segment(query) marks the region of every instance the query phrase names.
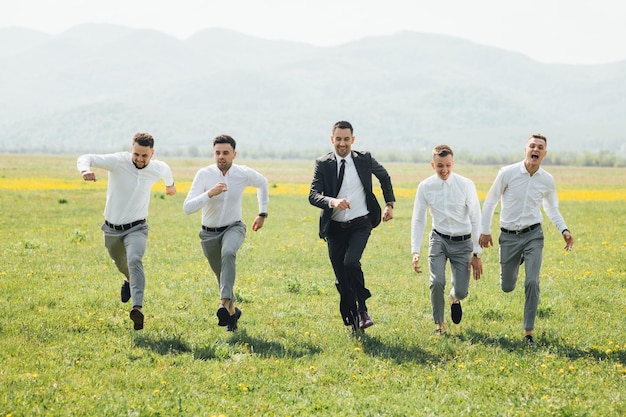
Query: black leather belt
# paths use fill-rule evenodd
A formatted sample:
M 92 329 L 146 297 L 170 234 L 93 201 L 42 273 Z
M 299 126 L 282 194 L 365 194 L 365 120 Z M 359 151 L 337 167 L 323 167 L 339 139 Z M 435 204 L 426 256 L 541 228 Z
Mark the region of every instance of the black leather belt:
M 217 227 L 218 228 L 209 227 L 202 225 L 202 229 L 205 231 L 210 232 L 222 232 L 226 230 L 229 226 Z
M 135 226 L 140 224 L 145 223 L 145 219 L 143 219 L 131 223 L 120 225 L 116 225 L 111 223 L 106 220 L 105 221 L 105 225 L 115 230 L 122 231 L 128 230 L 129 229 Z
M 471 234 L 455 236 L 451 236 L 449 235 L 443 234 L 434 229 L 433 230 L 434 232 L 441 237 L 448 240 L 455 241 L 463 241 L 467 240 L 471 238 Z
M 501 231 L 508 234 L 515 234 L 517 235 L 525 233 L 533 230 L 537 228 L 542 224 L 538 223 L 525 228 L 518 230 L 509 230 L 501 227 Z
M 349 220 L 345 222 L 334 222 L 338 224 L 343 228 L 346 228 L 363 221 L 369 219 L 369 215 L 365 215 L 363 216 L 357 217 L 353 219 Z

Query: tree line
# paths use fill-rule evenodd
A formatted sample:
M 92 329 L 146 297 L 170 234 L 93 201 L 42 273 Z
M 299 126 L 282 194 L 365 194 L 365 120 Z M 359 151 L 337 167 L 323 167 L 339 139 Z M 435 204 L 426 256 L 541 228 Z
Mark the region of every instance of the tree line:
M 605 150 L 601 150 L 596 152 L 550 151 L 543 160 L 543 164 L 555 166 L 608 167 L 626 167 L 626 155 Z M 252 149 L 238 151 L 240 158 L 256 160 L 305 160 L 309 161 L 329 151 L 329 149 L 306 149 Z M 473 165 L 493 165 L 502 166 L 517 162 L 524 158 L 521 152 L 502 154 L 504 153 L 475 154 L 464 150 L 455 151 L 455 162 Z M 414 151 L 376 150 L 375 155 L 377 160 L 384 162 L 413 163 L 427 163 L 431 161 L 430 151 Z M 159 157 L 211 158 L 212 153 L 211 148 L 192 147 L 164 148 L 159 148 Z M 125 147 L 113 151 L 109 149 L 91 150 L 68 150 L 61 147 L 49 147 L 45 146 L 37 153 L 55 155 L 72 155 L 86 152 L 105 153 L 109 152 L 126 151 Z M 23 154 L 32 153 L 31 149 L 15 149 L 5 152 L 11 154 Z

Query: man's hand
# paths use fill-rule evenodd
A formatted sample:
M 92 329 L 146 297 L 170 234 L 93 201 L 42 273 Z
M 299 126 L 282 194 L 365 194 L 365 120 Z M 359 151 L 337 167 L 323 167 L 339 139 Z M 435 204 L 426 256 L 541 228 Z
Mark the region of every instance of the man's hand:
M 256 231 L 262 228 L 264 224 L 265 217 L 261 216 L 257 216 L 252 226 L 252 230 L 255 231 Z
M 574 239 L 569 230 L 565 230 L 562 235 L 566 243 L 566 245 L 564 249 L 567 251 L 571 251 L 574 243 Z
M 336 198 L 332 200 L 331 205 L 334 208 L 341 211 L 346 209 L 350 209 L 351 208 L 349 200 L 345 198 L 340 199 Z
M 92 181 L 96 182 L 97 181 L 95 173 L 90 171 L 82 171 L 81 174 L 84 180 L 87 181 Z
M 172 186 L 166 186 L 166 195 L 171 196 L 175 195 L 177 190 L 176 189 L 175 184 L 170 185 Z
M 228 190 L 227 184 L 223 182 L 218 182 L 218 183 L 214 185 L 211 189 L 208 190 L 207 194 L 209 198 L 216 196 Z
M 479 244 L 481 248 L 488 248 L 488 247 L 493 245 L 493 243 L 492 238 L 490 234 L 481 234 L 479 237 Z
M 383 217 L 382 221 L 385 222 L 390 220 L 393 219 L 393 207 L 389 205 L 387 205 L 384 210 Z
M 471 256 L 468 266 L 468 271 L 473 270 L 473 276 L 474 280 L 478 280 L 480 279 L 483 272 L 482 259 L 476 256 Z
M 414 271 L 419 274 L 422 272 L 421 268 L 419 264 L 420 255 L 418 254 L 413 254 L 413 258 L 412 263 Z

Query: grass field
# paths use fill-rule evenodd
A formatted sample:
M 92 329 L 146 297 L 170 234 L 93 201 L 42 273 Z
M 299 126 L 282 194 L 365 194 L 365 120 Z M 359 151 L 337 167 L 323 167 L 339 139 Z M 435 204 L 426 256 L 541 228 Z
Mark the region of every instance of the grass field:
M 523 285 L 506 295 L 499 288 L 497 246 L 484 252 L 485 277 L 471 284 L 461 325 L 447 323 L 448 335 L 435 337 L 430 308 L 427 272 L 417 276 L 411 269 L 410 222 L 416 183 L 433 171 L 427 166 L 387 164 L 398 198 L 393 220 L 374 230 L 363 259 L 366 283 L 374 295 L 368 305 L 376 324 L 360 337 L 351 337 L 338 316 L 338 299 L 324 243 L 317 238 L 318 210 L 306 201 L 314 162 L 236 161 L 259 169 L 270 180 L 270 215 L 261 231 L 249 233 L 238 255 L 237 293 L 243 314 L 239 331 L 231 335 L 216 325 L 217 288 L 199 244 L 200 213 L 185 216 L 181 206 L 196 170 L 212 160 L 170 160 L 179 192 L 173 197 L 165 196 L 163 183 L 154 189 L 149 214 L 150 234 L 144 264 L 147 276 L 145 329 L 136 333 L 128 316 L 129 305 L 119 302 L 121 278 L 106 253 L 100 228 L 105 199 L 106 172 L 97 183 L 84 183 L 75 169 L 75 157 L 0 155 L 0 253 L 0 416 L 344 416 L 626 416 L 626 168 L 545 167 L 555 176 L 561 199 L 561 211 L 576 240 L 573 252 L 563 252 L 563 240 L 548 219 L 544 223 L 546 242 L 541 281 L 542 296 L 535 333 L 539 345 L 532 350 L 522 343 Z M 456 166 L 455 171 L 475 180 L 482 201 L 499 167 Z M 244 220 L 250 225 L 256 213 L 256 197 L 252 192 L 245 197 Z

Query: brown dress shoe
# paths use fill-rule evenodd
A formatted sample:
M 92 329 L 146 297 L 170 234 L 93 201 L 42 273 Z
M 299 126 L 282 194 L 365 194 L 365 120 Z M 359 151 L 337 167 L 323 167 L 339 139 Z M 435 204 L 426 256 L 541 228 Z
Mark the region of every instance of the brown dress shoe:
M 358 313 L 359 317 L 359 328 L 361 329 L 365 329 L 374 325 L 373 319 L 371 317 L 367 311 L 363 311 Z

